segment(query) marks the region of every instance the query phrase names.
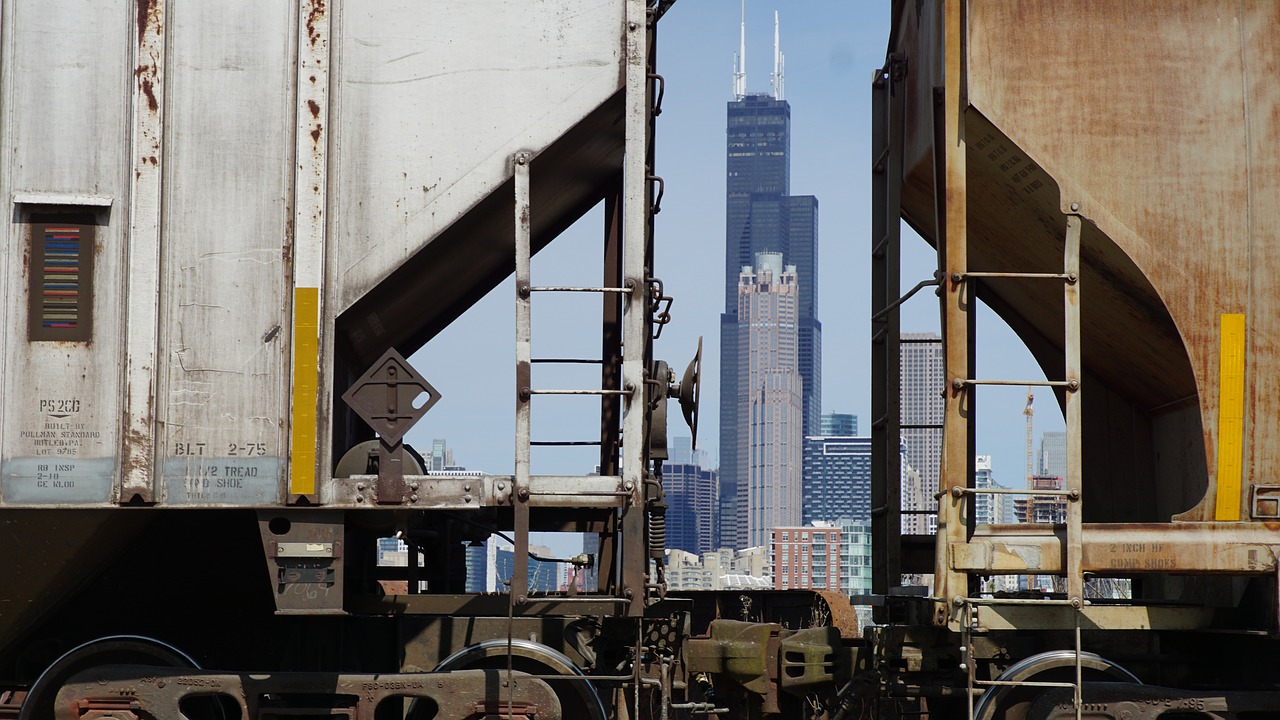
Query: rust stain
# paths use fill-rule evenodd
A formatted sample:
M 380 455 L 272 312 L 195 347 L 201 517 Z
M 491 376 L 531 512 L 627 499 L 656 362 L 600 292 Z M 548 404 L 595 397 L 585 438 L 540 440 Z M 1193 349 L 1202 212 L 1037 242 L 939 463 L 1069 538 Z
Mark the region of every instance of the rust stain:
M 157 157 L 153 155 L 153 156 L 148 157 L 147 161 L 151 163 L 150 164 L 154 166 L 158 166 L 158 162 Z
M 148 26 L 154 18 L 156 11 L 156 0 L 136 0 L 136 19 L 138 32 L 137 35 L 138 44 L 142 45 Z
M 318 119 L 320 111 L 319 105 L 314 100 L 310 99 L 307 102 L 308 107 L 313 117 L 314 118 Z
M 309 81 L 313 84 L 317 82 L 317 79 L 315 75 L 311 75 L 310 77 L 309 75 Z
M 310 133 L 314 143 L 318 144 L 319 139 L 322 132 L 322 126 L 318 123 Z
M 307 29 L 309 42 L 314 46 L 319 41 L 320 37 L 318 32 L 315 27 L 316 23 L 319 19 L 324 17 L 327 11 L 325 0 L 313 0 L 307 20 Z
M 157 112 L 158 108 L 158 103 L 153 91 L 153 83 L 149 77 L 143 77 L 140 81 L 139 86 L 144 95 L 146 96 L 149 109 L 153 113 Z

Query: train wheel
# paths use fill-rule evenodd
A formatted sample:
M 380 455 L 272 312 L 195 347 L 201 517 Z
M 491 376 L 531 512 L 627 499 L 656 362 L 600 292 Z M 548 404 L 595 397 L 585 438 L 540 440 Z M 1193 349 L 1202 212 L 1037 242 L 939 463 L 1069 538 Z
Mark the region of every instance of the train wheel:
M 54 716 L 56 694 L 70 678 L 85 670 L 106 665 L 143 665 L 170 668 L 184 668 L 199 669 L 199 665 L 188 655 L 170 645 L 150 637 L 121 635 L 105 637 L 80 645 L 61 656 L 44 671 L 32 686 L 18 716 L 18 720 L 47 720 Z
M 509 648 L 512 655 L 511 666 L 513 670 L 541 676 L 563 676 L 565 680 L 546 680 L 561 701 L 561 717 L 567 720 L 608 720 L 605 706 L 594 685 L 574 662 L 561 653 L 547 646 L 528 640 L 498 638 L 471 645 L 449 656 L 437 665 L 434 672 L 480 669 L 506 669 L 508 665 L 507 654 Z M 408 720 L 418 720 L 419 708 L 411 704 Z
M 1043 653 L 1025 658 L 1006 669 L 996 680 L 1004 682 L 1075 682 L 1075 652 L 1070 649 Z M 1003 685 L 990 687 L 974 709 L 974 720 L 1025 720 L 1027 712 L 1037 697 L 1048 688 L 1037 686 L 1016 686 Z M 1116 663 L 1093 653 L 1082 652 L 1080 656 L 1082 682 L 1096 681 L 1142 683 L 1137 677 Z

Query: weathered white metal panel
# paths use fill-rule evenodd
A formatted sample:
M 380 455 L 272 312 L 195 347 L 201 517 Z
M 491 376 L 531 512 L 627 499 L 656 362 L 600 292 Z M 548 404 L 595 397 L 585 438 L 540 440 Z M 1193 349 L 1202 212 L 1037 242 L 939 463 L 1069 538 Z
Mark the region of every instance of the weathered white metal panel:
M 289 325 L 285 250 L 290 244 L 293 130 L 293 16 L 289 4 L 245 1 L 213 3 L 172 3 L 169 9 L 161 317 L 161 375 L 156 458 L 166 504 L 267 504 L 281 501 L 282 470 L 286 456 L 287 342 Z
M 627 4 L 618 0 L 462 0 L 446 2 L 200 3 L 189 0 L 0 0 L 3 145 L 0 149 L 0 193 L 16 217 L 53 208 L 79 208 L 97 221 L 92 273 L 93 336 L 79 341 L 29 341 L 28 297 L 32 274 L 28 225 L 12 221 L 0 260 L 2 370 L 0 406 L 0 504 L 271 505 L 290 495 L 291 406 L 315 405 L 314 434 L 292 450 L 315 447 L 316 487 L 324 486 L 334 451 L 334 363 L 354 361 L 335 352 L 335 318 L 374 291 L 400 293 L 385 280 L 453 227 L 450 248 L 431 260 L 437 271 L 447 262 L 453 286 L 414 296 L 444 317 L 511 260 L 511 235 L 475 208 L 505 198 L 513 152 L 526 149 L 533 157 L 536 241 L 582 212 L 621 171 Z M 379 301 L 343 341 L 378 355 L 392 341 L 378 334 L 381 321 L 396 325 L 397 343 L 420 342 L 423 322 Z M 298 346 L 295 296 L 304 287 L 311 292 L 314 398 L 299 405 L 291 355 Z
M 332 292 L 338 314 L 470 208 L 511 177 L 510 158 L 519 150 L 539 152 L 621 88 L 625 3 L 599 0 L 474 0 L 470 2 L 429 3 L 401 0 L 394 2 L 342 4 L 333 96 L 334 145 L 340 149 L 332 175 L 332 236 L 344 239 L 331 254 L 338 281 Z
M 118 462 L 120 318 L 124 234 L 117 208 L 94 203 L 81 206 L 98 220 L 94 272 L 96 320 L 92 342 L 28 341 L 28 275 L 30 262 L 28 225 L 10 220 L 4 249 L 3 364 L 0 399 L 0 498 L 7 504 L 108 503 Z M 56 196 L 59 206 L 78 196 L 120 198 L 126 195 L 130 47 L 132 4 L 116 0 L 55 0 L 28 4 L 11 0 L 3 4 L 3 149 L 0 197 L 25 201 Z M 49 206 L 22 201 L 6 205 L 6 217 L 17 218 Z

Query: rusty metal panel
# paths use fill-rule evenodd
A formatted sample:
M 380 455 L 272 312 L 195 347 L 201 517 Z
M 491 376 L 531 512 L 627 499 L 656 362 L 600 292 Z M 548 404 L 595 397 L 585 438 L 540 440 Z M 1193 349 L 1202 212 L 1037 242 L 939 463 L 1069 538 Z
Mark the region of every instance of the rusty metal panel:
M 170 504 L 275 504 L 283 499 L 281 481 L 286 449 L 288 303 L 284 254 L 290 243 L 294 116 L 292 99 L 294 23 L 289 4 L 245 1 L 219 4 L 193 3 L 171 7 L 168 19 L 167 108 L 164 133 L 166 176 L 164 192 L 157 461 L 164 501 Z
M 1190 363 L 1204 434 L 1154 438 L 1156 448 L 1173 450 L 1179 443 L 1204 442 L 1207 466 L 1193 471 L 1212 476 L 1218 444 L 1218 317 L 1226 312 L 1246 315 L 1249 420 L 1245 425 L 1245 477 L 1273 477 L 1280 468 L 1280 423 L 1275 406 L 1280 393 L 1272 352 L 1280 333 L 1271 267 L 1276 263 L 1276 216 L 1280 191 L 1274 147 L 1280 128 L 1280 94 L 1268 78 L 1280 59 L 1273 29 L 1280 20 L 1280 8 L 1272 3 L 1201 2 L 1039 3 L 1011 1 L 974 3 L 970 17 L 969 96 L 972 106 L 1051 176 L 1060 189 L 1060 202 L 1080 200 L 1084 213 L 1104 237 L 1150 281 L 1157 300 L 1167 308 Z M 1122 312 L 1092 332 L 1118 356 L 1141 346 L 1151 334 L 1150 328 L 1129 332 Z M 1139 381 L 1186 388 L 1186 380 L 1154 363 Z M 1211 519 L 1215 496 L 1212 487 L 1184 519 Z M 1149 408 L 1184 397 L 1154 388 L 1139 402 Z M 1128 60 L 1120 73 L 1095 60 L 1120 47 Z M 1187 471 L 1169 468 L 1181 476 L 1161 478 L 1162 483 L 1194 482 Z M 1094 274 L 1111 269 L 1095 261 Z
M 0 194 L 10 219 L 0 266 L 7 300 L 2 310 L 3 348 L 0 396 L 0 500 L 6 504 L 108 503 L 118 455 L 120 318 L 123 226 L 119 200 L 126 196 L 125 166 L 131 51 L 125 18 L 130 16 L 133 3 L 57 0 L 41 4 L 3 3 L 3 22 L 3 158 L 0 162 Z M 27 221 L 32 213 L 55 210 L 89 215 L 97 225 L 91 279 L 94 286 L 93 336 L 91 341 L 28 340 L 29 278 L 41 269 L 31 267 Z M 63 18 L 76 18 L 77 25 L 119 27 L 119 33 L 67 33 Z
M 1280 545 L 1276 539 L 1280 523 L 1255 523 L 1087 524 L 1083 527 L 1080 562 L 1082 571 L 1107 575 L 1132 575 L 1162 573 L 1252 575 L 1276 573 Z M 953 543 L 949 550 L 949 563 L 954 569 L 983 574 L 1061 574 L 1066 570 L 1067 534 L 1064 525 L 981 525 L 969 541 Z

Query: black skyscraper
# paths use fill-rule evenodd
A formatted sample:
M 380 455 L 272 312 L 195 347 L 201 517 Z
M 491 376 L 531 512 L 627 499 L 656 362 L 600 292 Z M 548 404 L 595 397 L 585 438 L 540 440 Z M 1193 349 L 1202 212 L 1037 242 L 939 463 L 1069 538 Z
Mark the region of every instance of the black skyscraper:
M 767 94 L 747 94 L 728 103 L 725 298 L 725 311 L 721 317 L 720 413 L 721 545 L 740 547 L 745 540 L 741 512 L 739 487 L 746 474 L 735 424 L 742 391 L 738 376 L 738 346 L 737 289 L 741 268 L 752 264 L 756 252 L 782 252 L 786 264 L 796 266 L 801 297 L 799 337 L 800 373 L 803 381 L 804 435 L 817 434 L 821 412 L 821 326 L 817 314 L 818 202 L 814 196 L 789 196 L 790 105 Z

